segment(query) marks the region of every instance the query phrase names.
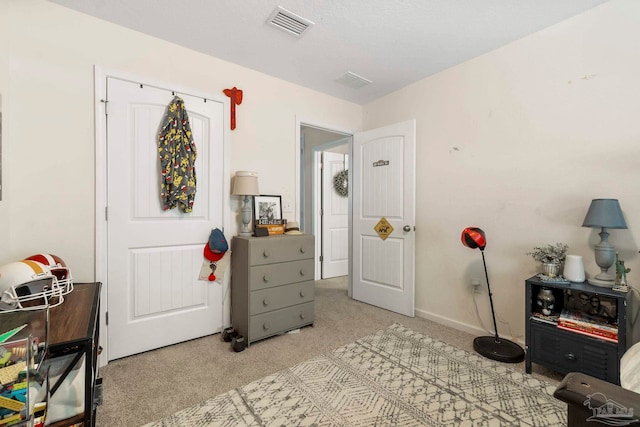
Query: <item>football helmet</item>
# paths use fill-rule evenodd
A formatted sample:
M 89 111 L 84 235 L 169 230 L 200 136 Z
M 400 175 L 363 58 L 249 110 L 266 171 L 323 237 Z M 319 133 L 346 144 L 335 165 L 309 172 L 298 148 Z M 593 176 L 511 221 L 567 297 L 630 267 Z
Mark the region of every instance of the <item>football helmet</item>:
M 59 286 L 56 277 L 41 263 L 31 260 L 22 260 L 0 266 L 0 310 L 10 311 L 19 310 L 33 310 L 59 306 L 64 300 L 62 290 Z
M 73 289 L 73 279 L 69 269 L 61 258 L 53 254 L 38 253 L 24 259 L 35 261 L 45 266 L 45 267 L 50 273 L 56 277 L 59 286 L 62 290 L 63 295 L 70 293 Z

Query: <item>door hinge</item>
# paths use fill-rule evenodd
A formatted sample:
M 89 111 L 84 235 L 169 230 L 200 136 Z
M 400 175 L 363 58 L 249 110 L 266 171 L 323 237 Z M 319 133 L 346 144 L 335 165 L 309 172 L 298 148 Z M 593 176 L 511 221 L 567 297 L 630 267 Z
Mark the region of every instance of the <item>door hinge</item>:
M 109 321 L 109 317 L 108 312 L 105 312 L 105 325 L 107 325 L 108 327 Z
M 100 102 L 102 102 L 104 105 L 104 112 L 107 117 L 108 115 L 108 100 L 101 99 Z
M 323 262 L 323 258 L 322 254 L 319 258 L 319 261 L 322 262 Z
M 105 213 L 104 211 L 105 217 L 105 221 L 108 221 L 108 206 L 105 206 Z

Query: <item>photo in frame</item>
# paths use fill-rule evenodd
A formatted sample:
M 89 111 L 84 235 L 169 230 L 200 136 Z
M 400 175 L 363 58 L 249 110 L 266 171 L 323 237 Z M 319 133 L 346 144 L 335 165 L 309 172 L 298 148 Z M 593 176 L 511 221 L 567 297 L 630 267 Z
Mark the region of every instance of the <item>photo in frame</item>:
M 284 233 L 284 226 L 286 223 L 282 216 L 282 211 L 281 196 L 275 195 L 259 195 L 253 197 L 253 214 L 255 229 L 264 228 L 268 229 L 269 235 Z

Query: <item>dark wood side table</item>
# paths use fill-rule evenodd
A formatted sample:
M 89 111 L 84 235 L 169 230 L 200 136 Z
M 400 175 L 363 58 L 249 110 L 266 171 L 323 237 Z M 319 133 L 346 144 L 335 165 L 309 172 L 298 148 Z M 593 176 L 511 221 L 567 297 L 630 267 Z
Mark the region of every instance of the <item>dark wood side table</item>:
M 49 310 L 48 338 L 44 364 L 48 360 L 63 356 L 72 355 L 59 380 L 54 384 L 50 384 L 50 391 L 52 395 L 65 392 L 63 381 L 81 359 L 85 356 L 84 412 L 67 419 L 61 420 L 49 425 L 59 427 L 81 423 L 85 426 L 95 426 L 95 410 L 94 406 L 95 390 L 95 384 L 98 376 L 97 364 L 99 329 L 99 311 L 101 283 L 75 283 L 73 291 L 66 295 L 64 303 Z M 42 342 L 47 341 L 47 332 L 42 311 L 20 311 L 2 314 L 2 330 L 8 330 L 24 324 L 29 325 L 11 339 L 22 339 L 31 335 L 38 338 Z
M 632 293 L 623 293 L 614 291 L 610 288 L 594 286 L 587 283 L 563 283 L 544 281 L 534 276 L 526 280 L 525 317 L 526 346 L 525 371 L 531 373 L 533 362 L 564 374 L 571 372 L 581 372 L 614 384 L 619 384 L 619 361 L 624 353 L 636 340 L 630 313 L 634 313 L 631 306 Z M 541 288 L 549 289 L 555 297 L 554 313 L 559 314 L 564 307 L 565 294 L 570 291 L 575 295 L 582 293 L 592 296 L 601 296 L 615 301 L 618 327 L 618 341 L 614 342 L 568 330 L 558 328 L 555 324 L 542 321 L 534 316 L 534 312 L 538 311 L 536 298 Z

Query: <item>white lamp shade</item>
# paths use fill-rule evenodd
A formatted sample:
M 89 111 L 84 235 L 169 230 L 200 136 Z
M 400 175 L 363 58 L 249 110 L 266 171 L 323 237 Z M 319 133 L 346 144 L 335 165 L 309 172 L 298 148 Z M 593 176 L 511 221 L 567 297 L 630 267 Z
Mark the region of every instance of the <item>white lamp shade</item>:
M 244 171 L 238 171 L 235 175 L 232 193 L 234 195 L 260 195 L 258 184 L 258 177 L 256 172 Z

